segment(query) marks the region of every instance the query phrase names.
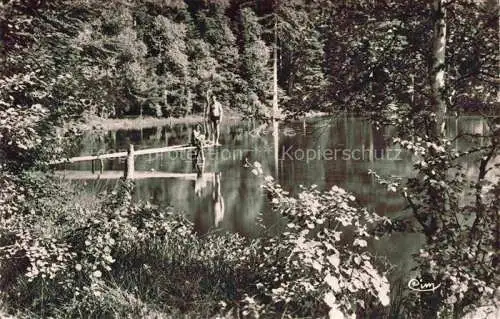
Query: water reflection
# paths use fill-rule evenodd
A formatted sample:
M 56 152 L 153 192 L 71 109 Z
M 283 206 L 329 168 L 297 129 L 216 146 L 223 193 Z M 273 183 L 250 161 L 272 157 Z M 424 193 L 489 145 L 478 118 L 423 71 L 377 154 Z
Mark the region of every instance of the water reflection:
M 223 219 L 224 217 L 224 200 L 222 196 L 221 189 L 221 173 L 219 172 L 214 174 L 214 185 L 212 193 L 212 198 L 214 213 L 214 226 L 217 227 Z
M 194 195 L 193 202 L 203 203 L 197 207 L 194 218 L 196 230 L 201 233 L 205 233 L 214 228 L 220 227 L 224 218 L 225 210 L 225 206 L 221 188 L 221 180 L 222 174 L 221 172 L 209 173 L 205 172 L 205 162 L 198 162 L 196 165 L 196 178 L 193 185 Z M 205 205 L 208 201 L 209 205 Z
M 277 121 L 273 121 L 273 140 L 274 160 L 274 174 L 275 178 L 279 178 L 279 168 L 278 170 L 279 164 L 279 133 L 278 128 L 279 130 L 279 125 Z
M 165 206 L 169 205 L 184 213 L 199 225 L 201 232 L 216 226 L 248 235 L 258 235 L 260 231 L 256 221 L 262 212 L 265 223 L 270 226 L 274 225 L 279 229 L 281 220 L 268 211 L 268 204 L 260 188 L 260 180 L 242 165 L 247 160 L 261 162 L 265 174 L 273 175 L 284 188 L 294 194 L 300 191 L 299 185 L 317 185 L 319 189 L 327 189 L 336 185 L 356 194 L 358 202 L 381 215 L 398 216 L 406 206 L 400 196 L 375 183 L 367 171 L 371 169 L 382 175 L 391 175 L 406 178 L 415 174 L 412 167 L 414 158 L 390 147 L 391 128 L 378 129 L 366 119 L 344 117 L 333 119 L 316 119 L 291 123 L 279 123 L 262 124 L 254 122 L 232 123 L 221 127 L 221 147 L 206 149 L 205 160 L 202 166 L 193 166 L 189 154 L 181 152 L 140 156 L 136 158 L 136 171 L 172 172 L 194 177 L 184 178 L 161 178 L 137 180 L 136 199 L 147 200 L 155 204 Z M 94 154 L 108 150 L 112 152 L 125 150 L 128 142 L 133 142 L 137 149 L 189 143 L 193 127 L 189 125 L 176 125 L 136 131 L 124 131 L 108 132 L 100 138 L 88 134 L 82 142 L 80 155 Z M 448 126 L 450 137 L 462 132 L 483 132 L 484 128 L 479 118 L 452 118 Z M 104 170 L 122 170 L 124 164 L 121 160 L 105 161 Z M 456 148 L 466 148 L 475 142 L 457 138 Z M 67 168 L 91 171 L 91 163 L 81 163 Z M 477 169 L 472 164 L 466 171 L 472 175 Z M 114 181 L 107 181 L 110 188 Z
M 204 169 L 204 162 L 200 162 L 202 163 L 196 163 L 195 165 L 196 173 L 196 179 L 194 183 L 194 189 L 196 197 L 201 198 L 205 196 L 206 195 L 205 191 L 210 181 L 209 177 L 208 176 L 210 175 L 205 174 Z
M 261 219 L 271 233 L 282 231 L 286 222 L 271 211 L 270 206 L 260 187 L 261 181 L 243 163 L 257 161 L 261 163 L 264 173 L 273 175 L 279 184 L 294 196 L 301 190 L 299 186 L 316 184 L 318 189 L 325 190 L 337 185 L 354 194 L 359 204 L 379 214 L 394 217 L 405 215 L 405 203 L 399 194 L 388 191 L 384 186 L 378 185 L 368 173 L 370 169 L 381 175 L 408 178 L 415 174 L 413 167 L 414 157 L 391 146 L 392 129 L 387 127 L 378 129 L 366 119 L 344 117 L 333 119 L 315 119 L 291 123 L 269 123 L 243 122 L 226 125 L 221 128 L 221 142 L 224 146 L 207 148 L 204 155 L 205 159 L 194 163 L 188 153 L 179 152 L 136 157 L 136 171 L 150 171 L 176 173 L 176 178 L 168 177 L 136 180 L 135 200 L 146 200 L 161 206 L 173 206 L 193 221 L 198 232 L 203 233 L 216 228 L 224 229 L 250 236 L 259 236 L 262 230 L 257 221 Z M 82 142 L 80 155 L 124 151 L 130 141 L 138 149 L 190 143 L 194 127 L 187 125 L 176 125 L 136 131 L 123 131 L 109 132 L 98 138 L 89 134 Z M 369 244 L 371 250 L 378 255 L 386 256 L 393 264 L 398 265 L 399 273 L 393 273 L 395 277 L 407 274 L 413 265 L 411 256 L 424 244 L 424 238 L 418 234 L 396 233 Z M 485 134 L 486 128 L 480 118 L 466 117 L 461 119 L 454 118 L 448 119 L 448 137 L 452 138 L 465 133 Z M 476 139 L 458 138 L 454 140 L 456 149 L 462 150 L 483 142 Z M 92 181 L 88 190 L 104 190 L 113 187 L 116 180 Z M 479 173 L 477 165 L 463 158 L 466 177 L 473 178 Z M 105 161 L 105 170 L 123 170 L 123 160 Z M 90 171 L 91 163 L 78 163 L 67 169 Z M 499 174 L 500 166 L 489 175 Z M 491 162 L 500 162 L 500 155 Z

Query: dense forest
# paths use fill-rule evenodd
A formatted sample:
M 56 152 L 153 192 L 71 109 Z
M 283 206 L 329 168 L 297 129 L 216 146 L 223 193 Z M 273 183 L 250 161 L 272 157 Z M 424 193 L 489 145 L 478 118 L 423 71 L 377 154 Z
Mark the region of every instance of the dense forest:
M 499 29 L 498 2 L 493 0 L 286 0 L 109 0 L 1 0 L 0 5 L 0 317 L 50 318 L 167 318 L 171 317 L 260 318 L 330 317 L 335 318 L 480 318 L 480 310 L 499 306 L 500 193 L 500 134 L 498 78 Z M 389 129 L 377 144 L 398 147 L 410 158 L 407 176 L 384 175 L 371 169 L 362 176 L 405 202 L 403 218 L 382 217 L 363 207 L 353 194 L 337 186 L 319 190 L 315 184 L 292 194 L 258 162 L 233 163 L 249 170 L 238 178 L 254 178 L 250 192 L 264 196 L 268 209 L 287 222 L 285 232 L 248 238 L 225 231 L 199 235 L 187 218 L 172 208 L 157 207 L 148 202 L 134 201 L 134 178 L 121 178 L 112 191 L 92 195 L 54 174 L 62 160 L 81 151 L 81 127 L 74 124 L 96 119 L 151 118 L 180 118 L 203 113 L 210 93 L 217 96 L 226 112 L 268 124 L 274 118 L 273 107 L 277 104 L 287 119 L 323 114 L 332 119 L 338 114 L 361 116 L 375 127 L 367 129 L 373 150 L 373 134 Z M 422 248 L 410 258 L 418 284 L 435 283 L 431 290 L 410 291 L 387 280 L 394 266 L 370 251 L 372 240 L 400 232 L 416 234 L 422 238 Z M 464 114 L 478 117 L 482 130 L 467 132 L 456 129 L 453 137 L 445 124 L 451 118 L 458 120 Z M 240 137 L 257 144 L 243 129 Z M 166 139 L 160 126 L 157 140 Z M 465 140 L 465 150 L 454 147 Z M 135 157 L 129 144 L 128 160 Z M 338 171 L 353 166 L 340 164 Z
M 273 90 L 273 49 L 276 53 L 280 105 L 287 110 L 300 111 L 311 109 L 327 111 L 345 109 L 358 112 L 373 112 L 387 117 L 397 112 L 404 116 L 426 109 L 431 89 L 428 73 L 432 66 L 432 32 L 434 20 L 430 1 L 325 1 L 321 0 L 267 1 L 165 1 L 143 0 L 139 1 L 8 1 L 2 5 L 1 51 L 2 71 L 2 100 L 8 104 L 38 103 L 65 115 L 67 109 L 105 117 L 121 117 L 125 115 L 179 116 L 202 111 L 208 88 L 221 97 L 226 107 L 245 114 L 266 116 L 271 105 Z M 488 109 L 496 99 L 497 34 L 498 22 L 494 1 L 452 1 L 447 5 L 448 45 L 445 55 L 448 82 L 445 89 L 450 110 Z M 21 94 L 16 88 L 31 88 L 31 94 Z M 410 110 L 409 104 L 420 106 Z

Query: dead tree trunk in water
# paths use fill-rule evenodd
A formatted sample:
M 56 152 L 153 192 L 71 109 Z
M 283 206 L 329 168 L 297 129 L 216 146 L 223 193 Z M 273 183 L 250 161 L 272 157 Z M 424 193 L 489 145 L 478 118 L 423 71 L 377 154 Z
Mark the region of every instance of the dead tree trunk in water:
M 431 112 L 436 116 L 432 119 L 431 132 L 432 137 L 436 139 L 444 136 L 446 107 L 445 90 L 445 63 L 446 41 L 447 26 L 446 23 L 446 9 L 444 0 L 434 0 L 433 9 L 433 33 L 432 56 L 431 80 L 432 92 L 432 101 Z
M 276 120 L 278 113 L 278 83 L 277 56 L 277 20 L 275 16 L 274 32 L 273 55 L 273 120 Z

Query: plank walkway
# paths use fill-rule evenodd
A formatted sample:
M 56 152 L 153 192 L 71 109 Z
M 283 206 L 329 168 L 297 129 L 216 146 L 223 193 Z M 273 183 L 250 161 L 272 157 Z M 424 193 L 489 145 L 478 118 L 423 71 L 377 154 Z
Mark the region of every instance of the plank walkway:
M 100 172 L 93 173 L 88 171 L 70 170 L 64 171 L 56 171 L 54 172 L 56 176 L 63 178 L 67 180 L 94 180 L 98 179 L 105 180 L 109 180 L 122 178 L 124 176 L 124 172 L 121 170 L 118 171 L 116 170 Z M 134 171 L 134 179 L 168 178 L 182 179 L 195 181 L 199 176 L 195 173 L 173 173 L 169 172 L 149 171 Z M 206 172 L 208 173 L 203 173 L 201 178 L 206 179 L 210 179 L 215 178 L 215 173 L 211 172 Z
M 75 162 L 88 161 L 116 158 L 127 157 L 128 152 L 119 152 L 115 153 L 112 153 L 96 155 L 91 155 L 75 157 L 70 158 L 51 161 L 50 164 L 75 163 Z M 133 155 L 143 155 L 160 153 L 177 151 L 192 150 L 197 148 L 189 144 L 181 144 L 183 145 L 168 146 L 164 147 L 147 149 L 135 150 Z M 203 148 L 207 148 L 217 146 L 214 144 L 208 144 L 203 146 Z

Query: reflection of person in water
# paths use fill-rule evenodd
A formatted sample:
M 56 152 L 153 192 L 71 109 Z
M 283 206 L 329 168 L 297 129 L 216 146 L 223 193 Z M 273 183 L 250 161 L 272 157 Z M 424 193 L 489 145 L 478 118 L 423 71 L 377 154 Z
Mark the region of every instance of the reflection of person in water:
M 203 165 L 199 165 L 197 171 L 197 177 L 194 184 L 196 200 L 196 213 L 194 221 L 196 230 L 202 233 L 204 233 L 215 227 L 215 228 L 219 227 L 224 217 L 225 210 L 224 201 L 221 191 L 221 173 L 205 173 L 204 170 Z M 208 183 L 212 183 L 212 196 L 207 196 L 206 192 L 204 192 L 207 188 Z
M 202 163 L 195 164 L 196 172 L 197 174 L 195 182 L 195 195 L 198 197 L 202 197 L 203 191 L 206 188 L 208 180 L 207 181 L 206 175 L 204 172 L 204 162 L 200 162 Z
M 221 173 L 219 172 L 215 173 L 214 180 L 214 185 L 212 193 L 212 198 L 214 210 L 214 226 L 217 227 L 223 219 L 224 217 L 224 202 L 221 191 L 221 181 L 220 183 Z

